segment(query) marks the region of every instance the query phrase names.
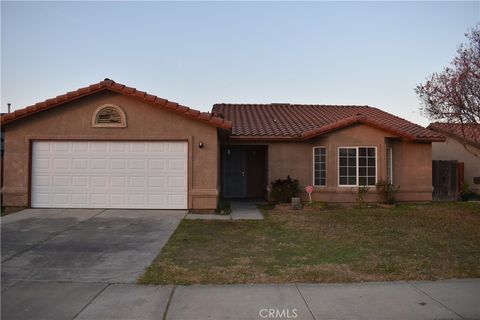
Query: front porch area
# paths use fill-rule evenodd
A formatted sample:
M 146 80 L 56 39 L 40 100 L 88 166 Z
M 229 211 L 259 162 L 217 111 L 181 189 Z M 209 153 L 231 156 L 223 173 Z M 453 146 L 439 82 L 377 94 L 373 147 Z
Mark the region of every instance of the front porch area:
M 261 145 L 225 145 L 221 147 L 221 197 L 231 200 L 236 199 L 265 200 L 268 196 L 267 190 L 268 180 L 268 169 L 267 164 L 268 150 L 267 146 Z

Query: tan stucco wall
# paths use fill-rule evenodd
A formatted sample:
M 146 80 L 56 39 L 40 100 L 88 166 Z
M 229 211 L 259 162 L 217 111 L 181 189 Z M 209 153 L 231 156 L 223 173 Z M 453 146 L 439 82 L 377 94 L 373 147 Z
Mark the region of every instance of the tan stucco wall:
M 320 138 L 313 139 L 303 142 L 272 142 L 240 143 L 248 144 L 268 145 L 268 183 L 279 178 L 284 178 L 288 175 L 299 180 L 301 190 L 303 191 L 307 185 L 313 185 L 313 146 L 325 146 L 327 150 L 327 187 L 316 187 L 312 196 L 313 200 L 331 202 L 355 202 L 356 188 L 348 187 L 338 187 L 338 147 L 372 146 L 377 148 L 377 180 L 386 179 L 387 174 L 386 163 L 386 138 L 397 138 L 386 132 L 364 125 L 355 125 L 331 133 Z M 397 197 L 397 201 L 430 201 L 432 197 L 431 156 L 431 143 L 419 143 L 403 142 L 399 139 L 393 143 L 393 164 L 394 168 L 393 179 L 394 184 L 400 187 Z M 368 196 L 367 201 L 377 201 L 375 186 L 371 187 Z M 304 199 L 309 198 L 305 191 L 301 193 Z
M 400 187 L 397 196 L 397 201 L 431 201 L 433 188 L 432 183 L 432 151 L 431 143 L 417 143 L 397 141 L 392 141 L 393 153 L 393 184 Z
M 218 195 L 218 148 L 217 129 L 213 126 L 138 101 L 113 92 L 102 92 L 69 103 L 63 106 L 28 117 L 5 126 L 5 137 L 3 206 L 28 206 L 30 141 L 38 139 L 88 140 L 180 140 L 188 142 L 189 163 L 188 168 L 188 207 L 195 209 L 212 209 L 216 207 Z M 92 115 L 99 106 L 107 103 L 114 104 L 122 108 L 127 118 L 127 128 L 92 128 Z M 197 146 L 201 140 L 205 146 L 201 149 Z
M 444 143 L 432 143 L 432 160 L 456 160 L 464 163 L 464 181 L 468 183 L 471 188 L 478 193 L 480 193 L 480 185 L 475 185 L 473 181 L 473 177 L 480 177 L 480 159 L 473 154 L 466 150 L 462 143 L 454 138 L 448 137 Z M 476 154 L 480 154 L 480 149 L 469 145 L 468 148 Z

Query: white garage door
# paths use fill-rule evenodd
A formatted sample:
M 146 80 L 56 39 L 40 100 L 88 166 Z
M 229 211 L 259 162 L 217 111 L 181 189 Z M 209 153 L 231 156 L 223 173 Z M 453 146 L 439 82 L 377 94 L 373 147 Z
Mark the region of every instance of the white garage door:
M 187 209 L 187 142 L 129 142 L 95 141 L 39 141 L 33 143 L 31 201 L 32 207 L 71 208 L 117 208 L 160 209 Z

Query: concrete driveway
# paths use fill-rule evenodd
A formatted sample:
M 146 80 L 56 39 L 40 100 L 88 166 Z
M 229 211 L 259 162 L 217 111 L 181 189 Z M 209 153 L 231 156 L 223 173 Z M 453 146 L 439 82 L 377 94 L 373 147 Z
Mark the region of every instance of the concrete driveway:
M 2 287 L 5 288 L 19 281 L 55 281 L 113 283 L 134 283 L 137 278 L 154 259 L 187 212 L 184 211 L 147 210 L 59 209 L 29 209 L 2 218 L 1 231 Z

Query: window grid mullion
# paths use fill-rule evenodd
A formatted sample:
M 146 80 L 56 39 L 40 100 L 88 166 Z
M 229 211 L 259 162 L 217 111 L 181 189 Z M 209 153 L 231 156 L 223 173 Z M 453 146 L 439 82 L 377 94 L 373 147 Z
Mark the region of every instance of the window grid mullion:
M 356 170 L 357 174 L 356 181 L 356 185 L 358 188 L 359 182 L 359 149 L 360 148 L 356 147 Z

